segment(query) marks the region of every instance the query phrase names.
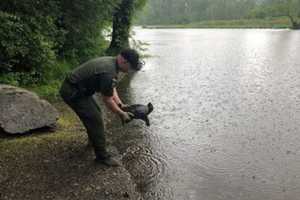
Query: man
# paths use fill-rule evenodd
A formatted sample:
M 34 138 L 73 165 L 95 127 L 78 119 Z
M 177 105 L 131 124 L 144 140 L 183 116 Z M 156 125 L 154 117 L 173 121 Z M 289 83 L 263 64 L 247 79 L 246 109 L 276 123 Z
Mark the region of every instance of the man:
M 104 131 L 104 125 L 100 109 L 92 97 L 95 92 L 101 92 L 105 105 L 113 112 L 119 115 L 123 122 L 127 122 L 131 120 L 132 114 L 122 111 L 123 103 L 119 97 L 116 88 L 116 82 L 119 71 L 126 73 L 133 71 L 137 71 L 141 69 L 142 65 L 139 59 L 138 53 L 132 49 L 126 49 L 122 51 L 115 57 L 100 57 L 89 61 L 81 65 L 70 73 L 65 80 L 61 87 L 60 92 L 63 99 L 76 113 L 86 128 L 89 139 L 93 146 L 96 157 L 95 161 L 110 166 L 118 166 L 119 164 L 117 160 L 113 159 L 106 149 L 106 143 Z

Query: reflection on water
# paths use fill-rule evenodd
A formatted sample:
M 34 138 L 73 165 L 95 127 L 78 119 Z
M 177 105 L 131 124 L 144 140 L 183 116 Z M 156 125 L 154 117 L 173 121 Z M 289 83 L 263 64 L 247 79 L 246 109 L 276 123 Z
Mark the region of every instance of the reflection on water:
M 137 182 L 146 199 L 233 200 L 280 200 L 284 199 L 293 200 L 299 199 L 300 193 L 300 126 L 300 32 L 285 30 L 249 30 L 187 29 L 157 30 L 137 29 L 135 38 L 150 43 L 148 53 L 154 56 L 147 59 L 143 71 L 135 75 L 127 88 L 121 88 L 122 96 L 130 103 L 145 103 L 152 102 L 155 108 L 150 117 L 151 125 L 148 129 L 142 122 L 134 122 L 126 126 L 124 130 L 120 130 L 119 148 L 125 153 L 124 162 Z

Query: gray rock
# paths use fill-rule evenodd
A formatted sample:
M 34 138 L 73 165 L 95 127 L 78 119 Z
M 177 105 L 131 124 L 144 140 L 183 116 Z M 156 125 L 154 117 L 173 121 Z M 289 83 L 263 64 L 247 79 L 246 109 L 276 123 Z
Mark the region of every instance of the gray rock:
M 32 130 L 36 129 L 55 125 L 59 115 L 57 110 L 48 102 L 39 98 L 37 95 L 27 90 L 8 85 L 0 84 L 0 132 L 3 131 L 9 134 L 25 133 Z

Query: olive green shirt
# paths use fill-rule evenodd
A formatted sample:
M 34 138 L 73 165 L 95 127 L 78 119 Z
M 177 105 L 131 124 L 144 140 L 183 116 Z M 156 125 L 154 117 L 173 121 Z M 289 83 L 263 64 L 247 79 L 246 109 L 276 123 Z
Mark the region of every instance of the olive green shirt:
M 110 57 L 106 56 L 108 57 L 101 57 L 93 59 L 84 63 L 71 72 L 69 76 L 69 81 L 73 83 L 77 83 L 81 81 L 81 80 L 85 80 L 90 78 L 97 74 L 104 73 L 104 72 L 109 73 L 114 77 L 117 78 L 118 72 L 118 67 L 116 61 L 116 57 Z
M 91 96 L 96 92 L 100 92 L 106 96 L 113 96 L 113 88 L 116 87 L 117 82 L 118 68 L 116 60 L 116 57 L 99 57 L 101 58 L 96 58 L 84 63 L 72 71 L 68 76 L 68 81 L 74 85 L 79 90 L 80 94 L 87 96 Z

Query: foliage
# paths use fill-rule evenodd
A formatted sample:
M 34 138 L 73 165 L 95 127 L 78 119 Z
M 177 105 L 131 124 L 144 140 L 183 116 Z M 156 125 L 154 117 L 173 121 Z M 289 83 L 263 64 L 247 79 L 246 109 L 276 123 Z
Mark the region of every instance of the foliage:
M 299 25 L 300 9 L 300 0 L 213 0 L 215 1 L 207 0 L 184 0 L 180 1 L 176 0 L 153 0 L 148 2 L 145 7 L 144 10 L 139 13 L 139 17 L 138 24 L 149 25 L 187 24 L 201 22 L 201 21 L 218 20 L 237 20 L 253 18 L 264 19 L 279 17 L 289 17 L 293 27 Z
M 153 0 L 148 2 L 148 4 L 146 4 L 145 9 L 141 12 L 139 17 L 140 19 L 138 22 L 141 24 L 182 24 L 199 21 L 205 20 L 234 19 L 239 19 L 244 17 L 247 12 L 255 6 L 255 0 L 213 0 L 215 1 L 207 0 L 184 0 L 180 1 L 176 0 Z
M 35 76 L 35 79 L 42 80 L 42 75 L 53 63 L 55 59 L 55 53 L 53 49 L 55 44 L 51 38 L 55 36 L 45 33 L 45 23 L 41 23 L 38 19 L 27 15 L 19 16 L 0 11 L 0 63 L 0 73 L 19 72 L 28 72 Z M 52 24 L 51 20 L 45 20 L 49 25 L 47 30 L 53 32 L 51 29 L 52 28 Z
M 266 13 L 266 16 L 272 16 L 270 17 L 278 16 L 276 17 L 287 16 L 290 20 L 292 29 L 293 28 L 300 28 L 300 23 L 299 19 L 300 15 L 300 0 L 268 0 L 262 4 L 261 9 L 265 9 L 269 12 Z
M 113 11 L 119 5 L 120 0 L 95 0 L 91 1 L 73 0 L 62 0 L 61 7 L 63 15 L 59 19 L 59 26 L 66 30 L 66 37 L 61 49 L 59 51 L 59 56 L 64 58 L 73 59 L 77 60 L 79 62 L 83 62 L 87 60 L 92 57 L 102 54 L 107 44 L 103 36 L 102 31 L 112 19 Z
M 74 66 L 87 60 L 93 57 L 103 55 L 108 45 L 104 32 L 111 25 L 116 9 L 122 5 L 123 0 L 90 0 L 86 1 L 78 0 L 24 0 L 20 1 L 12 0 L 0 0 L 0 83 L 10 83 L 16 85 L 28 85 L 49 83 L 49 80 L 57 80 L 62 79 L 64 74 Z M 133 8 L 139 8 L 144 4 L 146 0 L 133 0 Z M 125 13 L 125 17 L 129 17 L 130 21 L 133 10 L 129 13 Z M 68 63 L 66 68 L 60 68 L 66 65 L 61 63 Z
M 103 55 L 108 45 L 106 33 L 112 23 L 117 10 L 123 5 L 126 0 L 89 0 L 85 1 L 79 0 L 1 0 L 0 3 L 0 83 L 12 84 L 12 85 L 29 87 L 41 95 L 56 97 L 58 88 L 61 82 L 68 72 L 75 66 L 93 57 Z M 132 16 L 136 10 L 140 8 L 145 4 L 146 0 L 131 0 L 132 6 L 127 8 L 125 3 L 124 13 L 121 17 L 129 20 L 125 32 L 130 29 Z M 125 11 L 132 7 L 129 12 Z
M 286 17 L 281 17 L 279 18 L 275 17 L 277 18 L 263 19 L 251 19 L 229 20 L 210 20 L 185 24 L 164 25 L 146 26 L 148 28 L 287 28 L 290 26 L 289 19 Z
M 146 1 L 147 0 L 122 0 L 119 6 L 115 8 L 115 9 L 113 17 L 113 26 L 112 37 L 110 45 L 106 52 L 109 55 L 115 55 L 123 49 L 129 47 L 130 30 L 133 19 L 134 14 L 136 10 L 140 9 L 145 5 Z
M 17 86 L 25 87 L 39 94 L 39 96 L 45 97 L 53 99 L 57 99 L 58 97 L 58 91 L 61 84 L 61 82 L 66 75 L 70 70 L 73 66 L 69 63 L 64 61 L 60 61 L 56 63 L 56 65 L 49 69 L 44 75 L 44 77 L 45 81 L 41 82 L 35 78 L 37 76 L 31 72 L 11 72 L 4 74 L 0 74 L 0 83 L 5 84 L 7 84 Z

